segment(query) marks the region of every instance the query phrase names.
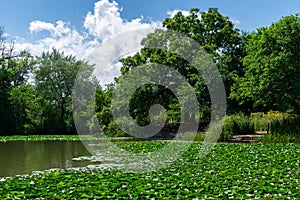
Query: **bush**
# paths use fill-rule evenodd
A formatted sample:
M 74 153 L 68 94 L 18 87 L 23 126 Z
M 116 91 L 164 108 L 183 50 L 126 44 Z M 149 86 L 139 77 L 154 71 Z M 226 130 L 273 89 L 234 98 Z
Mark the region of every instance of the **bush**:
M 271 134 L 284 135 L 288 135 L 298 137 L 300 136 L 300 117 L 287 116 L 287 117 L 282 118 L 281 120 L 279 119 L 272 121 L 270 130 Z
M 270 134 L 263 136 L 262 141 L 266 143 L 300 143 L 300 117 L 298 116 L 285 114 L 281 117 L 272 121 L 270 127 Z
M 254 124 L 250 119 L 249 117 L 239 116 L 237 116 L 233 118 L 234 122 L 234 135 L 242 135 L 255 134 L 254 125 Z
M 232 138 L 234 134 L 234 122 L 232 118 L 233 117 L 225 117 L 225 119 L 223 123 L 223 127 L 222 132 L 220 136 L 220 141 L 225 141 Z
M 110 122 L 108 126 L 105 130 L 104 132 L 106 136 L 107 135 L 109 137 L 128 137 L 129 135 L 120 129 L 114 120 Z
M 259 112 L 255 113 L 251 113 L 250 120 L 251 118 L 251 120 L 254 124 L 254 130 L 257 131 L 268 131 L 269 127 L 270 119 L 268 115 L 266 118 L 266 114 L 265 114 L 262 112 Z
M 222 133 L 220 137 L 220 141 L 225 141 L 231 138 L 235 135 L 242 135 L 249 134 L 253 134 L 255 133 L 254 128 L 254 123 L 251 121 L 249 117 L 241 116 L 237 115 L 239 116 L 226 116 L 223 122 L 223 128 Z
M 300 141 L 300 138 L 298 137 L 296 137 L 288 135 L 271 134 L 267 134 L 263 136 L 261 140 L 264 143 L 285 143 L 283 144 L 292 143 L 298 143 L 299 145 Z
M 253 134 L 257 131 L 268 130 L 270 134 L 262 135 L 262 142 L 267 143 L 300 143 L 300 116 L 293 114 L 284 113 L 276 111 L 271 111 L 265 114 L 263 113 L 252 113 L 250 117 L 246 117 L 242 115 L 230 116 L 225 117 L 223 121 L 223 128 L 221 136 L 219 141 L 225 141 L 231 138 L 235 135 Z

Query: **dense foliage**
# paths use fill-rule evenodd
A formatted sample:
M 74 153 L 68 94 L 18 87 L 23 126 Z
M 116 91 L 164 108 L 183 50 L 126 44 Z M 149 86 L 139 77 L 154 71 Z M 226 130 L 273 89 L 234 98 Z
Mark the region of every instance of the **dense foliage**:
M 37 59 L 37 63 L 35 71 L 34 69 L 35 77 L 35 82 L 36 90 L 37 94 L 42 96 L 40 103 L 41 104 L 40 111 L 47 114 L 42 116 L 41 124 L 41 132 L 48 134 L 68 134 L 72 133 L 75 134 L 76 132 L 73 122 L 72 113 L 72 98 L 71 100 L 72 91 L 75 79 L 80 68 L 87 66 L 88 64 L 82 61 L 77 61 L 75 57 L 66 55 L 57 51 L 56 49 L 53 49 L 52 52 L 48 52 L 44 53 L 39 57 Z
M 300 117 L 295 115 L 284 115 L 275 119 L 270 122 L 270 133 L 262 138 L 263 143 L 300 143 L 300 136 L 299 138 L 300 130 Z
M 236 116 L 226 116 L 223 121 L 223 127 L 221 135 L 219 140 L 221 141 L 225 141 L 231 138 L 235 135 L 242 135 L 253 134 L 255 133 L 254 122 L 248 117 L 243 116 L 239 115 L 234 115 Z
M 251 109 L 257 111 L 261 111 L 266 112 L 270 110 L 276 110 L 284 112 L 289 111 L 299 114 L 299 86 L 300 64 L 300 53 L 299 49 L 300 45 L 300 15 L 290 15 L 283 18 L 269 27 L 260 28 L 249 36 L 247 40 L 246 51 L 246 55 L 243 61 L 244 65 L 245 75 L 240 77 L 236 77 L 235 83 L 232 89 L 231 97 L 238 100 L 240 104 L 253 105 Z
M 165 65 L 176 70 L 185 77 L 195 90 L 196 95 L 201 107 L 199 111 L 199 117 L 189 113 L 185 115 L 185 119 L 178 119 L 174 113 L 178 112 L 178 102 L 167 87 L 154 86 L 150 84 L 140 88 L 135 94 L 130 103 L 132 104 L 131 114 L 138 122 L 145 120 L 149 107 L 155 103 L 159 103 L 165 107 L 169 112 L 169 117 L 168 121 L 195 121 L 195 117 L 201 121 L 209 121 L 210 117 L 210 100 L 208 88 L 203 78 L 191 63 L 172 52 L 179 47 L 186 51 L 189 51 L 189 55 L 197 55 L 196 49 L 188 46 L 180 46 L 180 37 L 173 40 L 167 38 L 168 32 L 158 30 L 150 34 L 141 42 L 144 48 L 134 56 L 130 56 L 121 60 L 123 65 L 121 71 L 123 76 L 129 71 L 140 65 L 157 63 Z M 216 9 L 211 8 L 206 12 L 200 12 L 199 9 L 191 9 L 189 15 L 185 17 L 180 11 L 172 18 L 165 19 L 162 23 L 164 28 L 184 34 L 196 41 L 211 57 L 216 64 L 222 76 L 225 85 L 227 97 L 230 92 L 230 88 L 233 83 L 233 77 L 242 75 L 242 65 L 241 60 L 244 55 L 244 42 L 239 30 L 235 28 L 233 24 L 228 17 L 224 16 Z M 234 112 L 238 105 L 234 100 L 228 99 L 229 111 Z M 156 49 L 146 48 L 149 46 L 157 46 L 153 44 L 166 47 L 167 51 L 160 49 Z M 156 79 L 166 79 L 163 76 Z
M 71 97 L 73 85 L 78 71 L 81 68 L 93 69 L 85 61 L 81 61 L 70 55 L 66 55 L 62 52 L 58 52 L 55 48 L 51 51 L 42 53 L 42 55 L 38 57 L 33 56 L 28 52 L 15 53 L 13 47 L 8 44 L 1 27 L 0 32 L 0 123 L 0 136 L 20 134 L 26 135 L 39 134 L 76 134 L 72 114 L 72 108 Z
M 0 26 L 0 135 L 10 134 L 18 132 L 24 132 L 24 124 L 30 124 L 30 120 L 27 119 L 29 114 L 27 109 L 33 101 L 32 86 L 28 83 L 29 73 L 34 63 L 34 58 L 30 54 L 26 52 L 21 52 L 17 57 L 13 53 L 13 45 L 8 43 L 7 39 L 4 34 L 4 29 Z
M 133 173 L 123 173 L 121 169 L 106 168 L 108 169 L 97 170 L 90 168 L 79 170 L 54 171 L 26 177 L 4 178 L 0 179 L 0 197 L 7 199 L 19 199 L 17 198 L 36 199 L 66 199 L 70 198 L 79 199 L 124 199 L 128 198 L 139 199 L 157 198 L 162 199 L 214 199 L 218 198 L 223 199 L 275 199 L 273 198 L 295 199 L 299 196 L 300 158 L 300 149 L 299 145 L 294 145 L 274 144 L 266 145 L 254 144 L 250 145 L 234 144 L 217 144 L 213 150 L 205 157 L 201 158 L 198 153 L 201 147 L 201 143 L 194 143 L 189 150 L 179 159 L 169 167 L 150 173 L 135 174 Z M 137 147 L 144 147 L 139 151 L 151 150 L 151 148 L 161 146 L 160 142 L 150 144 L 132 143 L 123 143 L 128 149 L 137 150 Z
M 266 143 L 300 143 L 300 139 L 299 135 L 300 131 L 300 120 L 299 115 L 279 112 L 270 111 L 265 114 L 261 112 L 257 113 L 253 113 L 249 116 L 244 116 L 243 114 L 227 116 L 223 119 L 223 128 L 221 136 L 219 140 L 221 141 L 225 141 L 232 138 L 235 135 L 249 135 L 257 133 L 264 134 L 261 138 L 261 142 Z

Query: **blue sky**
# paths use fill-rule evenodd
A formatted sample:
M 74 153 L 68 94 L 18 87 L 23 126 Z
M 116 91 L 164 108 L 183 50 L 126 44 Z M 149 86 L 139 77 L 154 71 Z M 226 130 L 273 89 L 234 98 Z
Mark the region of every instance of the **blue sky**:
M 185 10 L 195 7 L 205 10 L 210 7 L 218 7 L 223 14 L 228 15 L 234 19 L 240 21 L 239 28 L 246 30 L 253 31 L 257 27 L 270 25 L 270 23 L 279 19 L 284 15 L 293 14 L 300 12 L 300 3 L 295 0 L 250 0 L 177 0 L 116 0 L 120 8 L 122 8 L 121 17 L 128 20 L 142 16 L 146 19 L 149 18 L 160 21 L 167 17 L 167 11 L 176 9 Z M 28 28 L 30 21 L 37 20 L 52 22 L 59 20 L 68 21 L 72 25 L 80 29 L 88 11 L 92 11 L 96 0 L 10 0 L 8 1 L 2 1 L 1 6 L 2 8 L 0 14 L 0 24 L 6 27 L 7 32 L 16 35 L 28 37 L 25 35 L 29 33 Z
M 295 0 L 199 0 L 98 0 L 5 0 L 1 0 L 0 25 L 5 27 L 5 31 L 12 37 L 17 39 L 17 48 L 32 48 L 36 50 L 36 53 L 54 46 L 68 52 L 71 47 L 86 45 L 85 48 L 97 45 L 102 40 L 111 35 L 133 28 L 161 22 L 165 18 L 170 16 L 170 11 L 179 10 L 187 10 L 196 7 L 203 11 L 207 10 L 210 7 L 218 7 L 221 13 L 231 18 L 239 29 L 249 31 L 255 31 L 257 27 L 267 26 L 278 20 L 283 16 L 300 12 L 300 3 Z M 92 27 L 97 26 L 98 28 Z

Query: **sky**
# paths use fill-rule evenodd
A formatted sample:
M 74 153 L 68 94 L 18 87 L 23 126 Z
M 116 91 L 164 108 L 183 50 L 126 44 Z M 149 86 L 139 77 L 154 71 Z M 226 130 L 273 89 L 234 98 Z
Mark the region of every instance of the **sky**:
M 229 16 L 239 29 L 251 32 L 262 26 L 268 26 L 273 22 L 277 21 L 283 16 L 300 13 L 300 3 L 295 0 L 223 0 L 119 0 L 26 0 L 0 0 L 2 8 L 0 14 L 0 26 L 5 26 L 5 32 L 19 43 L 24 44 L 20 47 L 35 45 L 39 50 L 48 46 L 53 45 L 63 49 L 69 45 L 67 39 L 77 41 L 77 45 L 83 45 L 79 43 L 90 43 L 103 40 L 121 32 L 140 27 L 145 27 L 150 24 L 155 26 L 168 17 L 177 10 L 188 10 L 196 7 L 205 12 L 210 7 L 217 7 L 223 15 Z M 59 45 L 50 39 L 54 39 L 53 38 L 61 44 Z M 58 40 L 63 38 L 64 40 Z
M 250 32 L 255 31 L 258 27 L 268 26 L 287 15 L 300 13 L 300 3 L 296 0 L 191 0 L 84 0 L 0 0 L 2 8 L 0 12 L 0 26 L 5 27 L 5 32 L 9 37 L 15 41 L 15 49 L 20 50 L 28 49 L 33 54 L 38 55 L 45 51 L 50 50 L 53 46 L 57 49 L 73 55 L 80 59 L 85 59 L 96 48 L 104 41 L 115 35 L 131 30 L 140 28 L 159 27 L 161 23 L 164 19 L 173 15 L 178 11 L 187 11 L 193 8 L 199 8 L 201 12 L 206 10 L 211 7 L 217 7 L 222 14 L 229 17 L 239 29 Z

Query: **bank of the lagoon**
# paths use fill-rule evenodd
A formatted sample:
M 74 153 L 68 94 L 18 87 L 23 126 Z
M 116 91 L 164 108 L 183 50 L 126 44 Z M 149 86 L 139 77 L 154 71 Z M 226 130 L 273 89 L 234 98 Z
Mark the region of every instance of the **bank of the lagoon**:
M 156 171 L 145 173 L 124 173 L 121 168 L 117 169 L 113 167 L 98 170 L 91 168 L 82 168 L 79 170 L 58 170 L 25 177 L 4 178 L 0 179 L 0 198 L 39 198 L 46 199 L 71 198 L 80 199 L 84 198 L 97 199 L 123 199 L 130 198 L 141 199 L 145 198 L 182 199 L 213 199 L 218 198 L 222 199 L 237 198 L 244 199 L 267 198 L 295 199 L 299 198 L 300 184 L 300 145 L 292 144 L 216 144 L 214 149 L 211 150 L 208 155 L 203 158 L 198 155 L 202 144 L 197 142 L 192 144 L 188 151 L 183 154 L 178 160 L 166 168 L 162 168 Z M 117 143 L 122 147 L 126 147 L 127 150 L 132 150 L 142 152 L 156 150 L 162 147 L 165 142 L 157 141 L 155 142 L 123 142 Z
M 12 136 L 1 136 L 0 138 L 0 142 L 13 141 L 18 141 L 16 140 L 22 141 L 26 140 L 27 141 L 35 141 L 52 140 L 58 140 L 62 141 L 63 140 L 74 141 L 78 141 L 83 139 L 91 139 L 95 138 L 92 136 L 88 136 L 80 135 L 82 136 L 76 135 L 14 135 Z

